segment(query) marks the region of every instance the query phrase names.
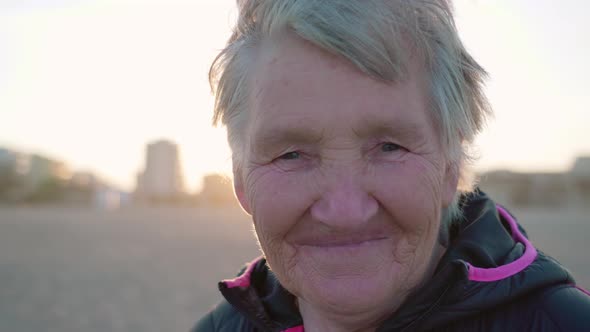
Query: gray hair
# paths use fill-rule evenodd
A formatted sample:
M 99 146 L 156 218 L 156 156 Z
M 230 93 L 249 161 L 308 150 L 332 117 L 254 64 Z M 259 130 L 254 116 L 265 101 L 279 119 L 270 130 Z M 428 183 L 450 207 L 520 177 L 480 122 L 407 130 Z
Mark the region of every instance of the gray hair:
M 459 178 L 459 192 L 468 192 L 472 190 L 474 180 L 469 165 L 472 160 L 469 149 L 475 137 L 482 129 L 491 110 L 483 91 L 483 82 L 487 75 L 484 69 L 471 57 L 462 44 L 455 26 L 450 0 L 238 0 L 239 12 L 238 21 L 226 46 L 215 59 L 209 73 L 210 83 L 216 99 L 213 119 L 214 125 L 220 122 L 227 126 L 229 143 L 232 150 L 232 158 L 235 165 L 241 164 L 242 143 L 248 96 L 247 76 L 253 53 L 261 41 L 288 31 L 324 50 L 347 59 L 367 75 L 388 82 L 400 81 L 406 76 L 408 59 L 413 56 L 420 56 L 423 60 L 429 76 L 432 118 L 438 130 L 443 147 L 450 163 L 449 167 Z M 456 219 L 462 214 L 458 202 L 458 193 L 454 202 L 442 218 L 446 221 Z

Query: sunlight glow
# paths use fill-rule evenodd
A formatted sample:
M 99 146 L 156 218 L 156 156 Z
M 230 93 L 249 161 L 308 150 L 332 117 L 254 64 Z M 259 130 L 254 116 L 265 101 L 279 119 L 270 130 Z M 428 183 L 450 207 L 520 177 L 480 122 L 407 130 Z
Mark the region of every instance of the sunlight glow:
M 138 0 L 55 0 L 26 2 L 9 1 L 0 6 L 0 145 L 44 154 L 67 161 L 73 168 L 93 171 L 125 189 L 133 189 L 136 172 L 142 167 L 145 145 L 150 141 L 163 138 L 178 142 L 189 189 L 198 188 L 202 175 L 212 172 L 231 173 L 231 163 L 224 130 L 211 128 L 212 98 L 207 80 L 208 67 L 229 36 L 231 18 L 235 16 L 234 0 L 186 1 Z M 457 0 L 456 5 L 458 27 L 467 47 L 490 73 L 488 93 L 496 114 L 487 131 L 479 140 L 479 169 L 508 168 L 523 170 L 566 170 L 577 154 L 590 154 L 590 119 L 588 89 L 590 41 L 574 39 L 555 40 L 560 36 L 569 36 L 575 30 L 581 36 L 588 36 L 589 23 L 578 14 L 554 16 L 552 6 L 544 1 L 487 1 Z M 543 25 L 550 20 L 560 20 L 550 28 Z M 569 0 L 583 7 L 588 4 Z

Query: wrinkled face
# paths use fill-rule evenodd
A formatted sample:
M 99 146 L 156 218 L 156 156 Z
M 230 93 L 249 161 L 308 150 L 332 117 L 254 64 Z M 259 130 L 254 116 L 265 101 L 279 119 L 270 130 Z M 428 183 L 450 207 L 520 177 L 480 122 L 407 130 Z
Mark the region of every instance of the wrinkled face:
M 283 286 L 303 301 L 324 309 L 345 312 L 380 310 L 385 314 L 400 303 L 428 274 L 438 258 L 436 249 L 442 209 L 450 203 L 456 188 L 456 180 L 448 173 L 440 142 L 428 115 L 425 76 L 419 64 L 410 63 L 408 79 L 400 83 L 389 84 L 372 79 L 344 60 L 328 54 L 292 36 L 278 43 L 262 45 L 250 83 L 251 93 L 243 165 L 235 174 L 236 193 L 245 210 L 252 215 L 259 242 L 270 266 Z

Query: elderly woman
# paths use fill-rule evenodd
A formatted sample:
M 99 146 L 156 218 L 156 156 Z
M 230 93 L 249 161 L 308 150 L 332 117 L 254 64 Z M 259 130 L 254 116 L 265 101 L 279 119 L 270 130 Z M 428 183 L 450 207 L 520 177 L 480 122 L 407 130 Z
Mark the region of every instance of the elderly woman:
M 511 214 L 473 187 L 468 167 L 468 148 L 490 112 L 481 86 L 486 73 L 467 52 L 458 37 L 449 3 L 442 0 L 242 0 L 235 32 L 212 66 L 211 78 L 216 94 L 215 119 L 226 125 L 233 156 L 235 192 L 244 210 L 251 215 L 264 257 L 251 262 L 238 277 L 218 284 L 225 301 L 199 321 L 194 331 L 461 331 L 466 330 L 513 331 L 590 331 L 590 297 L 577 287 L 568 272 L 553 260 L 535 249 Z

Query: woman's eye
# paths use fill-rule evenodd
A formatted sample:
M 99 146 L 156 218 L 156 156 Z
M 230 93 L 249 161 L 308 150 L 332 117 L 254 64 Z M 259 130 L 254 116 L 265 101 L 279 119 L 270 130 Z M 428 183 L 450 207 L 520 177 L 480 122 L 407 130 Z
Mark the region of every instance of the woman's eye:
M 300 153 L 295 151 L 294 151 L 283 154 L 279 158 L 279 159 L 284 160 L 292 160 L 299 159 L 300 157 Z
M 402 148 L 398 145 L 394 143 L 386 142 L 388 143 L 382 143 L 381 146 L 381 151 L 384 152 L 393 152 L 398 150 Z

